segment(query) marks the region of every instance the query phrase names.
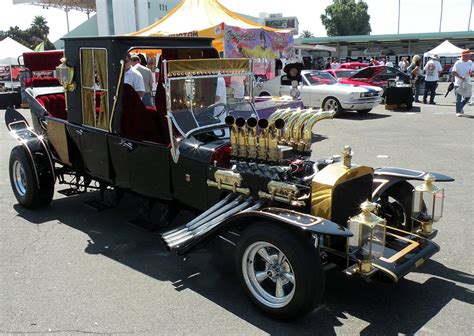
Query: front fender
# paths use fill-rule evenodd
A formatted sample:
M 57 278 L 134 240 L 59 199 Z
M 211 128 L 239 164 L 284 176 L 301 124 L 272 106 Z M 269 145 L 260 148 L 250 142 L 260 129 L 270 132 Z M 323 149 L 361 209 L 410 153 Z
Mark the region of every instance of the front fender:
M 248 210 L 240 212 L 234 215 L 221 223 L 201 236 L 195 239 L 191 243 L 176 251 L 180 255 L 184 255 L 195 249 L 197 246 L 201 246 L 205 244 L 220 233 L 230 229 L 236 226 L 251 226 L 254 220 L 265 219 L 283 225 L 287 226 L 314 234 L 321 235 L 345 237 L 350 237 L 354 235 L 350 230 L 338 224 L 320 217 L 316 217 L 306 214 L 282 208 L 274 208 L 270 207 L 259 210 Z
M 34 168 L 37 185 L 40 190 L 42 183 L 46 179 L 51 179 L 55 180 L 54 164 L 50 153 L 49 148 L 42 135 L 36 134 L 29 125 L 25 117 L 13 108 L 7 108 L 5 115 L 5 123 L 11 135 L 21 143 L 30 158 Z
M 435 177 L 435 181 L 442 182 L 451 182 L 456 180 L 449 176 L 440 173 L 432 172 L 426 172 L 408 169 L 403 168 L 391 167 L 380 167 L 374 169 L 374 176 L 390 176 L 397 177 L 401 178 L 405 180 L 418 180 L 423 181 L 426 174 L 430 173 Z
M 372 199 L 376 200 L 377 199 L 388 189 L 398 183 L 410 180 L 423 181 L 428 172 L 414 170 L 401 168 L 391 167 L 380 167 L 374 169 L 374 184 L 372 196 Z M 455 179 L 449 176 L 442 174 L 434 172 L 429 172 L 431 174 L 435 177 L 435 181 L 440 182 L 451 182 L 455 180 Z

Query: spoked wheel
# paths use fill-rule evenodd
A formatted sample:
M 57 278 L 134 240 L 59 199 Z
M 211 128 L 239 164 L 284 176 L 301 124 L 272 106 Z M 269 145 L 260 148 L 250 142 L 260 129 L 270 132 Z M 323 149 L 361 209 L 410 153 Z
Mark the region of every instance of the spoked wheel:
M 343 110 L 339 102 L 336 98 L 330 97 L 329 96 L 323 103 L 323 110 L 327 111 L 334 110 L 335 112 L 335 116 L 336 116 L 340 115 L 343 111 Z
M 242 260 L 242 272 L 247 286 L 254 296 L 263 304 L 270 307 L 277 308 L 283 307 L 289 303 L 294 295 L 296 284 L 293 268 L 284 253 L 272 244 L 265 242 L 256 242 L 247 248 L 244 253 Z
M 47 205 L 52 201 L 54 190 L 54 180 L 49 176 L 44 176 L 40 174 L 34 171 L 35 167 L 25 150 L 22 146 L 17 146 L 11 151 L 9 164 L 10 180 L 12 189 L 19 204 L 27 208 L 39 208 Z M 38 174 L 41 189 L 38 187 L 38 183 L 36 179 L 36 173 Z M 36 167 L 40 169 L 41 167 Z
M 380 206 L 379 215 L 387 220 L 387 225 L 404 230 L 410 231 L 412 228 L 412 194 L 413 186 L 407 182 L 401 182 L 391 187 L 382 194 L 377 202 Z
M 312 310 L 321 299 L 324 289 L 324 274 L 318 252 L 310 242 L 309 238 L 292 231 L 266 223 L 265 225 L 255 224 L 244 232 L 236 248 L 236 268 L 245 292 L 252 302 L 260 309 L 266 313 L 280 319 L 289 319 L 302 316 Z

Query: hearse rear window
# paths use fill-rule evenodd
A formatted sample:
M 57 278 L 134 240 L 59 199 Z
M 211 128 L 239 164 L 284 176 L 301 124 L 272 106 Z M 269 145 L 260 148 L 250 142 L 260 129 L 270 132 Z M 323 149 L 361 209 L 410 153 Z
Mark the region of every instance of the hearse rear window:
M 106 49 L 81 48 L 80 52 L 81 68 L 81 82 L 82 110 L 83 124 L 97 128 L 107 130 L 109 123 L 108 93 L 107 68 L 107 53 Z

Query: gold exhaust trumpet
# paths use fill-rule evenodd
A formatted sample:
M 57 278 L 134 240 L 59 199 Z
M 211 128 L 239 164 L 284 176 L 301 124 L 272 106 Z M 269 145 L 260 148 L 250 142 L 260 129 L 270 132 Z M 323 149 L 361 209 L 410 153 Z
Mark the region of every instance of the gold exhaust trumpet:
M 298 142 L 301 139 L 302 135 L 302 129 L 307 121 L 313 116 L 315 112 L 312 108 L 310 108 L 303 113 L 302 113 L 298 119 L 294 124 L 291 131 L 291 145 L 294 146 L 294 149 L 297 150 Z
M 226 124 L 231 127 L 230 132 L 230 141 L 232 150 L 231 155 L 233 157 L 237 157 L 239 152 L 238 150 L 239 146 L 238 141 L 238 128 L 235 123 L 235 118 L 232 116 L 226 116 L 225 121 Z
M 280 140 L 280 136 L 279 134 L 281 129 L 285 128 L 285 121 L 280 118 L 269 124 L 268 131 L 268 158 L 270 161 L 277 162 L 282 159 L 278 146 Z
M 267 160 L 268 148 L 268 131 L 269 121 L 266 119 L 259 119 L 258 122 L 258 126 L 260 130 L 260 133 L 258 139 L 258 144 L 257 155 L 258 159 L 263 160 Z
M 309 151 L 311 147 L 312 129 L 316 123 L 322 120 L 327 119 L 331 119 L 335 116 L 335 111 L 321 111 L 316 113 L 310 118 L 306 122 L 302 128 L 303 130 L 302 135 L 302 139 L 298 143 L 298 151 Z
M 247 135 L 248 153 L 247 151 L 248 157 L 249 158 L 256 159 L 257 157 L 257 132 L 256 128 L 257 124 L 258 123 L 256 118 L 252 117 L 250 117 L 246 122 L 248 132 Z
M 248 140 L 246 128 L 246 122 L 244 118 L 240 117 L 235 120 L 235 123 L 238 129 L 238 135 L 237 139 L 238 143 L 238 156 L 242 158 L 246 158 L 247 156 L 247 152 Z

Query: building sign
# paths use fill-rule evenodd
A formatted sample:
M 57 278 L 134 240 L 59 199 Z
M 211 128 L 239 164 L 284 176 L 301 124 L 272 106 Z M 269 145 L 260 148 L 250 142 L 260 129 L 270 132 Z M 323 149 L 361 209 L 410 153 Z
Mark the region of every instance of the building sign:
M 297 35 L 299 33 L 298 28 L 298 21 L 296 17 L 271 17 L 265 19 L 265 26 L 271 27 L 277 29 L 292 29 L 293 35 Z

